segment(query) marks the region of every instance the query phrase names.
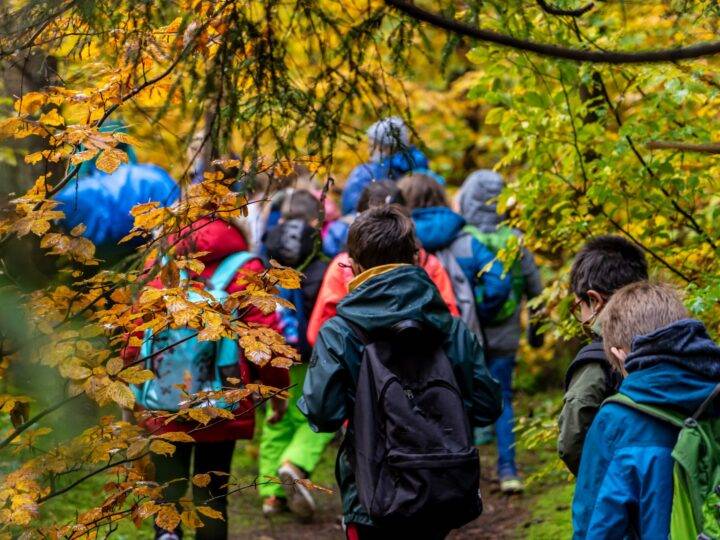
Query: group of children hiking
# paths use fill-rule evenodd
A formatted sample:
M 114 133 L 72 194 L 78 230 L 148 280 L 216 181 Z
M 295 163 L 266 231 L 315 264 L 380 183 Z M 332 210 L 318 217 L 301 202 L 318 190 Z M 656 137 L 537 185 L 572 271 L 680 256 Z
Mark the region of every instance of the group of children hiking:
M 269 316 L 251 308 L 242 319 L 276 328 L 298 351 L 303 362 L 289 369 L 258 368 L 244 358 L 238 344 L 226 338 L 210 345 L 183 334 L 184 328 L 144 337 L 144 351 L 127 350 L 128 358 L 147 357 L 157 378 L 136 388 L 138 405 L 154 411 L 178 408 L 177 383 L 186 384 L 190 372 L 194 391 L 256 381 L 289 390 L 288 400 L 269 399 L 261 430 L 258 486 L 266 516 L 289 510 L 307 520 L 316 506 L 306 483 L 332 438 L 344 431 L 337 457 L 336 476 L 342 502 L 347 539 L 442 538 L 482 513 L 477 445 L 493 424 L 498 447 L 497 471 L 502 492 L 511 493 L 524 489 L 515 463 L 512 379 L 521 333 L 521 306 L 543 290 L 534 256 L 521 246 L 520 234 L 504 225 L 495 203 L 503 188 L 502 177 L 486 169 L 469 175 L 450 208 L 441 177 L 430 173 L 418 150 L 408 146 L 407 128 L 395 117 L 378 122 L 369 131 L 375 160 L 352 171 L 342 200 L 344 215 L 322 229 L 339 249 L 329 252 L 318 232 L 324 199 L 310 189 L 286 189 L 275 199 L 273 218 L 264 215 L 257 247 L 241 224 L 205 219 L 178 233 L 176 252 L 203 253 L 205 268 L 199 278 L 218 301 L 238 288 L 238 271 L 262 271 L 266 258 L 304 271 L 301 289 L 279 291 L 296 309 L 281 308 Z M 717 456 L 695 466 L 704 476 L 701 488 L 677 476 L 678 432 L 688 432 L 684 449 L 691 454 L 707 442 L 707 434 L 719 434 L 720 408 L 712 401 L 720 386 L 720 349 L 710 340 L 702 324 L 689 318 L 676 292 L 666 285 L 649 283 L 644 253 L 618 236 L 591 239 L 575 259 L 571 273 L 572 311 L 595 339 L 578 353 L 567 373 L 565 402 L 560 418 L 559 455 L 578 478 L 572 513 L 576 538 L 665 538 L 685 518 L 712 539 L 712 512 L 717 513 Z M 235 440 L 253 438 L 254 405 L 249 400 L 233 409 L 234 418 L 203 429 L 189 422 L 153 423 L 152 413 L 146 422 L 151 429 L 191 431 L 196 443 L 179 443 L 174 456 L 154 456 L 157 483 L 166 484 L 166 500 L 178 501 L 190 486 L 180 479 L 211 471 L 229 473 Z M 225 520 L 206 520 L 196 538 L 227 537 L 227 477 L 213 474 L 209 485 L 193 485 L 194 500 L 220 511 Z M 174 532 L 157 528 L 157 539 L 174 540 L 183 534 L 179 526 Z M 535 347 L 543 343 L 533 324 L 528 325 L 528 342 Z M 518 254 L 503 264 L 497 252 L 516 249 Z M 679 501 L 679 486 L 685 487 L 685 501 Z M 697 430 L 684 418 L 695 418 Z M 702 514 L 697 516 L 700 490 Z

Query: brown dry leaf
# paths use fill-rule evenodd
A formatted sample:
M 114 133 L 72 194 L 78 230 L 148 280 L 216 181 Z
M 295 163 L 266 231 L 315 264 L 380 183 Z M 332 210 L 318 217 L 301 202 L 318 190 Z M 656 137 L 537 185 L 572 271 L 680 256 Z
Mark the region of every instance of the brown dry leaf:
M 136 458 L 141 455 L 147 446 L 147 439 L 142 439 L 132 443 L 127 449 L 126 453 L 128 458 L 132 459 Z

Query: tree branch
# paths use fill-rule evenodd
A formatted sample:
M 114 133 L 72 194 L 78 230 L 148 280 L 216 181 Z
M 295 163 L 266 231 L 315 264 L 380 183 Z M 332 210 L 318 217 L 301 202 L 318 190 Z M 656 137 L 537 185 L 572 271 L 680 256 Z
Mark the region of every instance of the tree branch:
M 589 11 L 594 7 L 594 3 L 590 2 L 585 6 L 575 9 L 563 9 L 552 6 L 545 0 L 537 0 L 537 3 L 543 11 L 549 14 L 559 16 L 565 16 L 578 17 Z
M 395 8 L 409 17 L 418 21 L 422 21 L 450 32 L 482 41 L 534 53 L 545 56 L 581 62 L 615 64 L 623 64 L 669 62 L 712 55 L 720 53 L 720 41 L 699 44 L 671 49 L 648 50 L 637 52 L 583 50 L 527 40 L 489 30 L 478 28 L 462 22 L 448 19 L 436 13 L 423 9 L 405 0 L 385 0 L 385 4 Z
M 54 405 L 45 409 L 19 426 L 4 439 L 0 443 L 0 451 L 4 448 L 31 426 L 40 420 L 63 406 L 83 394 L 78 394 L 66 398 Z
M 689 143 L 678 141 L 651 141 L 646 144 L 646 148 L 653 150 L 675 150 L 693 152 L 698 152 L 712 154 L 720 154 L 720 143 Z

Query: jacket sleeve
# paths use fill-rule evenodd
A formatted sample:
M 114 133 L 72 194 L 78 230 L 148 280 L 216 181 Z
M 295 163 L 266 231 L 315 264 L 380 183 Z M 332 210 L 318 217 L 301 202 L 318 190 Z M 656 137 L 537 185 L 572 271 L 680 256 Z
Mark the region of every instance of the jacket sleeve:
M 578 473 L 583 446 L 587 433 L 605 397 L 605 375 L 601 367 L 596 364 L 588 364 L 577 371 L 571 380 L 564 398 L 564 404 L 558 420 L 559 431 L 558 440 L 558 454 L 572 474 L 577 475 Z
M 511 273 L 505 271 L 503 264 L 499 261 L 494 261 L 495 255 L 485 246 L 476 239 L 472 237 L 471 244 L 473 256 L 473 274 L 480 277 L 474 280 L 474 286 L 478 315 L 482 321 L 490 321 L 495 316 L 507 299 L 510 294 L 512 287 Z
M 447 272 L 442 266 L 440 262 L 433 254 L 424 254 L 425 260 L 423 266 L 431 279 L 437 287 L 442 298 L 448 307 L 451 314 L 456 317 L 460 316 L 455 295 L 450 278 Z
M 347 406 L 346 402 L 350 385 L 350 375 L 343 360 L 348 353 L 348 341 L 347 332 L 343 332 L 339 322 L 334 319 L 324 325 L 318 336 L 304 381 L 302 394 L 297 405 L 301 412 L 306 416 L 311 427 L 315 431 L 326 432 L 336 432 L 342 425 L 347 416 Z
M 452 361 L 457 380 L 464 398 L 469 415 L 471 425 L 480 427 L 489 425 L 495 422 L 502 412 L 502 401 L 500 385 L 490 374 L 485 363 L 483 348 L 477 338 L 467 327 L 464 322 L 456 318 L 453 322 L 454 326 L 451 335 L 450 352 L 449 356 Z
M 373 173 L 370 164 L 362 164 L 355 167 L 349 175 L 343 190 L 342 199 L 342 213 L 346 215 L 355 212 L 362 192 L 367 184 L 373 180 Z
M 333 260 L 327 269 L 324 276 L 308 323 L 307 336 L 308 343 L 313 347 L 318 339 L 318 335 L 324 323 L 336 314 L 337 305 L 347 294 L 347 284 L 343 276 L 343 269 L 337 264 L 337 260 Z

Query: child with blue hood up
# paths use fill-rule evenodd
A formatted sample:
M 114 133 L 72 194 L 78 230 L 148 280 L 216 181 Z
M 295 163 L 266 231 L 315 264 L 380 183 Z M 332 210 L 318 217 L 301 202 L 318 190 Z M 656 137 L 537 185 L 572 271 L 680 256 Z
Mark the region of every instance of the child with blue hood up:
M 638 282 L 626 286 L 613 294 L 600 316 L 605 351 L 614 368 L 625 377 L 619 388 L 620 404 L 616 398 L 604 403 L 595 418 L 585 440 L 572 508 L 574 539 L 622 538 L 669 539 L 674 494 L 673 471 L 673 449 L 678 439 L 679 427 L 641 411 L 634 406 L 655 408 L 700 420 L 720 417 L 719 400 L 711 401 L 720 385 L 720 349 L 710 338 L 702 322 L 690 318 L 677 292 L 667 285 Z

